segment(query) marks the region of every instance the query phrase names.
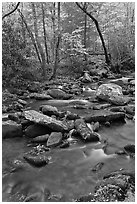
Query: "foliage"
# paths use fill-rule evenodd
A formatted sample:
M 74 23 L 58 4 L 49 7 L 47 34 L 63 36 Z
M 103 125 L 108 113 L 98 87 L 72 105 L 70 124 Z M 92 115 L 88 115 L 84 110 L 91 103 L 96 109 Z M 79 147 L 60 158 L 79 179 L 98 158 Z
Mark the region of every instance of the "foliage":
M 2 39 L 2 55 L 3 73 L 3 77 L 7 75 L 12 76 L 16 75 L 21 68 L 25 68 L 26 67 L 30 65 L 25 57 L 28 51 L 27 48 L 24 43 L 21 35 L 19 27 L 15 28 L 14 29 L 13 22 L 5 22 L 4 20 L 3 24 Z
M 30 31 L 33 36 L 33 40 L 17 10 L 3 21 L 2 41 L 3 51 L 2 49 L 3 79 L 6 77 L 11 77 L 17 75 L 28 78 L 36 78 L 41 80 L 43 72 L 42 69 L 47 73 L 51 74 L 54 67 L 56 48 L 59 33 L 58 32 L 58 25 L 60 28 L 60 39 L 58 69 L 57 73 L 70 74 L 80 74 L 83 70 L 87 69 L 89 60 L 94 61 L 94 57 L 98 53 L 104 54 L 103 53 L 102 45 L 97 31 L 93 21 L 87 16 L 86 31 L 86 47 L 84 38 L 85 30 L 85 15 L 78 7 L 75 2 L 61 2 L 60 6 L 60 27 L 58 23 L 58 10 L 57 3 L 51 2 L 35 2 L 35 16 L 32 7 L 32 3 L 28 2 L 21 2 L 19 8 Z M 120 69 L 134 69 L 135 62 L 134 58 L 135 36 L 135 7 L 134 2 L 88 2 L 88 11 L 97 19 L 108 51 L 111 55 L 112 67 L 120 67 Z M 3 15 L 12 10 L 16 4 L 10 2 L 6 2 L 2 4 Z M 49 64 L 47 60 L 47 55 L 49 58 Z M 38 61 L 38 53 L 40 57 Z M 87 57 L 87 62 L 84 61 Z M 37 47 L 38 52 L 35 51 Z

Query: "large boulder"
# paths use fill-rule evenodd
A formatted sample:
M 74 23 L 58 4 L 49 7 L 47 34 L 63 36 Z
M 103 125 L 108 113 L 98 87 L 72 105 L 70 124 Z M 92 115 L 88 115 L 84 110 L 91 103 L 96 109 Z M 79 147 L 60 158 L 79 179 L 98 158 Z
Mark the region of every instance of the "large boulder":
M 70 94 L 68 94 L 60 89 L 49 89 L 47 92 L 47 94 L 51 96 L 52 98 L 57 99 L 69 99 L 73 96 Z
M 112 172 L 111 174 L 104 176 L 103 180 L 99 182 L 98 182 L 97 186 L 96 186 L 93 194 L 91 193 L 87 195 L 81 197 L 76 201 L 79 202 L 115 202 L 122 201 L 120 202 L 127 201 L 131 201 L 135 202 L 135 178 L 134 174 L 126 172 L 122 172 L 118 171 L 116 172 Z
M 17 124 L 16 122 L 9 120 L 7 121 L 3 121 L 2 124 L 2 138 L 9 138 L 18 137 L 22 137 L 23 135 L 23 133 L 21 124 Z
M 51 133 L 51 129 L 45 126 L 38 124 L 34 124 L 29 126 L 25 129 L 25 135 L 30 138 L 35 138 L 35 137 Z
M 49 137 L 47 141 L 47 147 L 53 147 L 57 146 L 61 143 L 62 139 L 62 133 L 60 132 L 52 132 Z
M 53 130 L 54 131 L 59 132 L 63 132 L 68 130 L 67 126 L 65 126 L 62 122 L 62 121 L 57 120 L 53 118 L 42 114 L 34 110 L 27 110 L 29 111 L 24 111 L 24 115 L 26 119 L 33 122 L 47 127 Z
M 92 131 L 91 130 L 84 121 L 83 119 L 77 119 L 75 122 L 75 128 L 77 132 L 83 140 L 89 142 L 87 141 L 92 142 L 99 141 L 100 139 L 97 133 L 96 133 Z
M 105 101 L 109 102 L 115 105 L 124 105 L 128 103 L 129 101 L 129 99 L 124 97 L 122 92 L 122 88 L 116 84 L 110 83 L 108 84 L 104 84 L 100 85 L 96 93 L 96 96 L 97 98 L 102 100 Z

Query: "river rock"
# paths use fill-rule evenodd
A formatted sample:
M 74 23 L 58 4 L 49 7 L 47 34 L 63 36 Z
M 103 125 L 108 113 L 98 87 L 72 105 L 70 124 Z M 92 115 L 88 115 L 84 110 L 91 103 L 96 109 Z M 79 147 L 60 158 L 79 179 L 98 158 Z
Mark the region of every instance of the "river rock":
M 73 96 L 70 94 L 68 94 L 60 89 L 50 89 L 47 91 L 47 95 L 48 93 L 52 98 L 57 99 L 65 99 L 63 100 L 67 99 L 66 100 L 71 98 Z
M 74 120 L 67 120 L 69 121 L 64 120 L 63 123 L 64 124 L 67 126 L 68 130 L 69 131 L 73 129 L 74 129 Z
M 8 115 L 9 114 L 5 113 L 3 114 L 2 115 L 2 121 L 8 121 L 9 120 Z
M 98 121 L 94 123 L 93 127 L 93 131 L 95 131 L 95 132 L 99 130 L 100 125 Z
M 19 99 L 18 98 L 18 102 L 22 105 L 24 106 L 28 104 L 27 103 L 25 100 Z
M 59 116 L 59 112 L 57 108 L 53 106 L 47 105 L 43 105 L 39 108 L 40 112 L 41 110 L 43 114 L 46 115 L 50 116 L 54 115 L 58 117 Z
M 70 144 L 67 140 L 65 141 L 63 141 L 60 145 L 59 147 L 62 148 L 67 148 L 71 145 Z
M 25 160 L 32 165 L 37 166 L 35 167 L 40 167 L 44 166 L 48 164 L 50 160 L 47 156 L 43 155 L 39 154 L 41 155 L 34 156 L 27 154 L 29 155 L 25 154 L 24 157 Z
M 67 111 L 66 115 L 66 119 L 69 120 L 75 120 L 80 118 L 81 117 L 77 114 L 73 113 L 69 111 Z
M 111 106 L 111 104 L 107 104 L 109 103 L 105 104 L 98 104 L 93 106 L 93 110 L 96 110 L 105 109 Z
M 135 85 L 135 79 L 131 80 L 129 84 L 136 86 Z
M 62 132 L 67 131 L 67 127 L 60 121 L 48 116 L 42 114 L 34 110 L 30 110 L 28 111 L 24 111 L 24 115 L 26 119 L 35 123 L 48 127 L 54 131 L 58 132 Z
M 135 115 L 135 106 L 125 106 L 124 109 L 126 113 L 131 115 Z
M 8 117 L 9 119 L 18 123 L 20 123 L 21 122 L 20 117 L 21 113 L 19 112 L 15 112 L 17 113 L 12 113 L 8 115 Z
M 113 112 L 106 110 L 97 110 L 99 111 L 95 111 L 91 114 L 89 114 L 82 118 L 84 119 L 86 123 L 96 122 L 98 121 L 100 123 L 105 122 L 109 121 L 107 122 L 111 122 L 116 121 L 125 122 L 125 114 L 122 112 Z
M 106 101 L 115 105 L 124 105 L 128 103 L 129 102 L 129 98 L 123 96 L 122 89 L 121 87 L 116 84 L 111 83 L 109 84 L 104 84 L 100 85 L 97 91 L 96 96 L 99 99 Z
M 130 173 L 117 171 L 118 172 L 115 172 L 105 176 L 102 181 L 98 182 L 98 183 L 96 186 L 93 194 L 91 193 L 88 195 L 82 196 L 78 199 L 75 201 L 80 202 L 116 202 L 121 201 L 121 202 L 126 200 L 129 194 L 129 192 L 132 192 L 132 198 L 135 197 L 135 178 L 134 174 Z
M 125 112 L 123 107 L 119 106 L 115 107 L 113 107 L 109 109 L 109 111 L 116 112 Z
M 80 79 L 83 83 L 88 83 L 92 82 L 92 78 L 91 77 L 87 71 L 85 71 L 84 74 Z
M 49 137 L 47 141 L 47 147 L 56 147 L 57 146 L 61 143 L 62 139 L 62 133 L 60 132 L 52 132 Z
M 133 144 L 126 144 L 128 145 L 124 146 L 124 150 L 128 153 L 131 154 L 135 154 L 135 145 Z
M 49 134 L 44 134 L 46 135 L 41 135 L 36 137 L 31 140 L 31 142 L 41 143 L 46 142 L 47 142 L 48 138 L 49 138 Z
M 97 172 L 102 169 L 102 168 L 104 164 L 103 162 L 100 162 L 96 164 L 91 170 L 91 171 L 96 172 Z
M 19 124 L 18 124 L 14 121 L 9 120 L 7 121 L 3 121 L 2 124 L 2 136 L 3 140 L 5 138 L 22 137 L 23 135 L 22 126 Z
M 83 140 L 91 142 L 99 141 L 100 140 L 97 134 L 89 129 L 87 125 L 84 121 L 83 119 L 77 119 L 75 122 L 75 128 L 77 132 L 81 137 Z
M 111 202 L 116 201 L 124 201 L 124 200 L 126 197 L 127 192 L 129 189 L 130 191 L 131 185 L 134 191 L 135 185 L 135 180 L 134 175 L 133 175 L 129 173 L 125 173 L 117 172 L 115 173 L 111 173 L 111 174 L 104 177 L 102 182 L 99 183 L 95 188 L 95 193 L 94 195 L 96 199 L 96 201 L 101 202 L 107 201 Z
M 28 126 L 25 130 L 24 132 L 27 137 L 31 138 L 35 138 L 35 137 L 51 133 L 51 129 L 45 126 L 38 124 L 35 124 Z
M 46 94 L 47 93 L 40 93 L 42 94 L 36 93 L 34 94 L 29 95 L 32 97 L 30 98 L 35 98 L 37 100 L 51 100 L 53 98 L 51 96 Z

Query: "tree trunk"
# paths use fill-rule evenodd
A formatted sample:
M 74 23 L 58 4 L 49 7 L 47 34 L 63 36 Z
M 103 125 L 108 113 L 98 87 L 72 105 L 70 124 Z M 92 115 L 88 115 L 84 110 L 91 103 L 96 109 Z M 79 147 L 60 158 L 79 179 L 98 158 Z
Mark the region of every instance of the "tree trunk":
M 54 79 L 56 76 L 56 72 L 58 67 L 59 57 L 59 47 L 61 38 L 60 27 L 60 2 L 58 2 L 58 34 L 55 50 L 55 58 L 54 62 L 53 71 L 52 75 L 50 79 Z
M 31 3 L 32 7 L 32 9 L 34 20 L 34 25 L 35 37 L 37 44 L 41 57 L 42 62 L 41 63 L 41 67 L 43 71 L 43 75 L 45 79 L 46 77 L 46 69 L 45 71 L 46 64 L 46 60 L 44 52 L 42 47 L 39 41 L 38 33 L 37 20 L 36 12 L 35 8 L 35 4 L 33 3 Z
M 89 13 L 86 11 L 88 10 L 83 7 L 77 2 L 76 1 L 77 6 L 86 14 L 92 19 L 96 26 L 96 28 L 98 32 L 99 36 L 101 40 L 104 51 L 106 63 L 109 65 L 110 63 L 110 61 L 107 51 L 105 44 L 105 42 L 103 38 L 103 36 L 99 27 L 98 21 Z
M 25 26 L 28 32 L 33 44 L 36 51 L 37 56 L 40 63 L 41 65 L 41 59 L 37 45 L 33 34 L 30 29 L 29 26 L 28 26 L 26 21 L 23 15 L 18 8 L 18 11 Z
M 45 49 L 47 58 L 47 64 L 49 64 L 49 57 L 47 43 L 46 31 L 45 26 L 45 13 L 44 12 L 43 3 L 41 3 L 42 15 L 43 28 L 44 36 Z
M 53 28 L 53 44 L 52 49 L 53 47 L 53 62 L 55 59 L 55 49 L 56 39 L 55 35 L 57 34 L 55 33 L 56 27 L 55 22 L 56 14 L 56 10 L 55 12 L 56 8 L 56 4 L 54 1 L 53 6 L 53 14 L 52 18 Z
M 85 50 L 87 47 L 86 43 L 86 39 L 87 35 L 86 37 L 87 31 L 87 14 L 85 14 L 84 17 L 84 46 Z M 87 57 L 85 53 L 84 55 L 85 61 L 87 61 Z

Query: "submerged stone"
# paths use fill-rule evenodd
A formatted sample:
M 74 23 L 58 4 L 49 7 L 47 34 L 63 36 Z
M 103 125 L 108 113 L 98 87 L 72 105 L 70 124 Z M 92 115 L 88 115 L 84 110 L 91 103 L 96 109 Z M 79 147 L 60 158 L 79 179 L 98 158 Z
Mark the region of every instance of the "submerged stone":
M 16 122 L 9 120 L 7 121 L 3 121 L 2 124 L 2 136 L 3 140 L 5 138 L 22 137 L 23 135 L 23 133 L 21 124 L 17 124 Z
M 37 167 L 41 167 L 47 165 L 49 162 L 50 161 L 48 157 L 47 159 L 47 156 L 43 155 L 34 156 L 30 155 L 26 155 L 28 154 L 24 155 L 24 159 L 32 165 L 33 165 Z
M 96 164 L 91 170 L 91 171 L 96 172 L 102 169 L 102 168 L 104 164 L 103 162 L 100 162 Z
M 128 145 L 124 146 L 124 150 L 128 153 L 131 154 L 135 154 L 135 145 L 133 144 L 126 144 Z

